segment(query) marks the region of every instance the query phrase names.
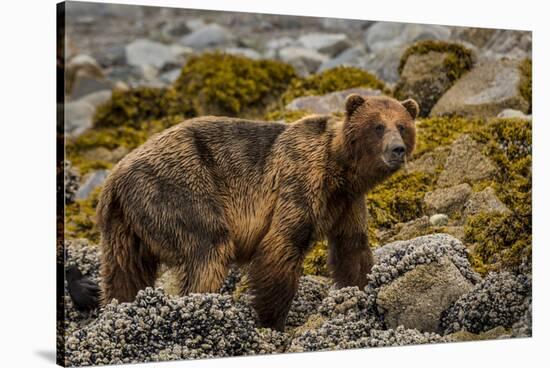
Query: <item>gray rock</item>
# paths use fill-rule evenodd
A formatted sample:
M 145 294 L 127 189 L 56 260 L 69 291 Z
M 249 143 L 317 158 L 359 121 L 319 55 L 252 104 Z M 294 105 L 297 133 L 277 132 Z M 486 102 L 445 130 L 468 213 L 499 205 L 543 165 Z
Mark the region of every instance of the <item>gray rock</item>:
M 342 31 L 342 32 L 359 31 L 366 28 L 373 23 L 372 21 L 358 20 L 345 19 L 331 18 L 322 18 L 321 23 L 322 27 L 327 30 Z
M 369 50 L 377 52 L 381 50 L 398 46 L 403 46 L 414 42 L 420 40 L 432 39 L 437 40 L 445 40 L 449 38 L 451 34 L 450 28 L 445 26 L 421 24 L 402 23 L 382 22 L 377 22 L 368 28 L 365 34 L 365 42 Z
M 300 36 L 297 41 L 304 47 L 315 50 L 321 53 L 327 54 L 330 56 L 334 56 L 346 49 L 350 46 L 350 42 L 346 34 L 342 33 L 335 34 L 325 33 L 311 33 Z
M 173 69 L 164 73 L 160 74 L 158 78 L 163 82 L 170 84 L 174 82 L 179 76 L 181 74 L 181 70 L 179 69 Z
M 406 46 L 395 46 L 391 47 L 383 48 L 374 52 L 369 52 L 362 62 L 360 67 L 377 75 L 381 79 L 388 83 L 395 83 L 399 80 L 398 68 L 401 56 L 406 49 Z
M 379 242 L 383 244 L 383 243 L 394 242 L 400 240 L 406 240 L 411 239 L 415 237 L 419 234 L 428 232 L 431 226 L 428 216 L 423 216 L 423 217 L 409 221 L 405 223 L 399 223 L 395 225 L 390 229 L 381 231 L 377 231 L 377 237 Z
M 285 108 L 292 111 L 299 110 L 306 110 L 318 114 L 327 114 L 337 112 L 343 112 L 345 98 L 349 95 L 355 93 L 366 96 L 373 96 L 380 95 L 382 91 L 364 88 L 354 88 L 345 90 L 333 92 L 322 96 L 306 96 L 297 98 L 287 104 Z
M 76 199 L 84 199 L 88 197 L 92 191 L 102 184 L 108 175 L 109 171 L 105 170 L 96 170 L 91 173 L 87 174 L 84 179 L 84 183 L 80 186 L 75 196 Z
M 95 108 L 96 108 L 111 99 L 112 94 L 112 90 L 103 90 L 92 93 L 91 93 L 79 99 L 81 100 L 78 101 L 83 101 L 88 103 Z
M 72 168 L 70 161 L 64 161 L 64 192 L 65 204 L 69 204 L 75 201 L 75 195 L 78 190 L 79 185 L 80 181 L 80 176 L 76 170 Z
M 136 67 L 151 66 L 159 69 L 168 63 L 175 62 L 176 57 L 171 47 L 157 42 L 146 39 L 137 39 L 126 46 L 126 55 L 128 64 Z
M 232 38 L 231 32 L 227 29 L 215 23 L 212 23 L 201 27 L 180 39 L 180 43 L 185 46 L 195 49 L 203 49 L 212 46 L 222 45 L 230 41 Z
M 532 57 L 532 32 L 528 31 L 504 30 L 495 30 L 491 37 L 483 46 L 483 57 L 492 60 L 498 60 L 502 58 L 515 59 L 517 60 Z
M 362 67 L 364 59 L 367 57 L 367 54 L 362 46 L 356 46 L 347 49 L 339 54 L 337 56 L 322 63 L 317 72 L 321 72 L 325 70 L 340 66 L 349 66 Z
M 64 110 L 65 132 L 76 136 L 80 134 L 86 130 L 92 127 L 93 116 L 96 109 L 89 103 L 85 101 L 75 101 L 73 102 L 69 102 L 64 105 Z
M 231 48 L 227 48 L 223 51 L 230 54 L 244 56 L 251 59 L 257 60 L 262 58 L 261 54 L 255 50 L 250 48 L 232 47 Z
M 449 221 L 449 217 L 447 215 L 443 214 L 433 214 L 429 219 L 430 224 L 434 226 L 443 226 L 447 225 Z
M 527 120 L 532 120 L 532 115 L 528 115 L 521 111 L 513 109 L 503 109 L 497 116 L 497 117 L 502 118 L 517 118 Z
M 472 194 L 472 188 L 467 183 L 461 184 L 446 188 L 441 188 L 425 194 L 424 199 L 428 213 L 434 214 L 437 213 L 443 213 L 449 215 L 462 212 L 463 209 L 466 203 Z
M 451 146 L 451 151 L 445 163 L 443 172 L 439 176 L 437 184 L 440 187 L 456 185 L 465 182 L 473 182 L 489 178 L 496 174 L 497 169 L 492 161 L 481 153 L 481 148 L 480 144 L 476 142 L 468 135 L 461 135 Z
M 443 167 L 450 152 L 450 147 L 444 146 L 442 147 L 438 147 L 431 151 L 425 153 L 420 157 L 414 160 L 407 163 L 406 168 L 407 172 L 411 173 L 418 172 L 422 172 L 426 173 L 431 174 L 435 173 L 438 169 Z
M 377 304 L 384 314 L 387 325 L 391 328 L 395 328 L 400 325 L 406 328 L 416 329 L 422 332 L 440 332 L 439 323 L 441 313 L 449 307 L 453 302 L 473 288 L 473 284 L 465 278 L 449 258 L 444 258 L 434 262 L 418 266 L 387 285 L 382 286 L 377 295 Z
M 492 187 L 487 187 L 482 191 L 473 193 L 469 199 L 466 203 L 464 207 L 464 214 L 468 216 L 474 215 L 483 212 L 506 213 L 510 212 L 507 206 L 497 197 L 495 192 Z
M 519 91 L 519 86 L 521 75 L 517 62 L 509 60 L 499 60 L 501 61 L 486 62 L 479 64 L 463 76 L 440 98 L 431 111 L 430 116 L 452 115 L 486 117 L 494 117 L 504 109 L 509 108 L 527 112 L 529 107 L 529 102 L 522 97 Z
M 266 44 L 266 48 L 269 50 L 278 50 L 285 47 L 292 46 L 299 46 L 299 42 L 294 39 L 289 37 L 284 36 L 286 37 L 282 37 L 269 40 Z
M 289 46 L 280 49 L 278 55 L 281 60 L 294 66 L 298 73 L 302 75 L 307 75 L 316 71 L 322 63 L 329 59 L 328 57 L 314 50 L 302 47 Z
M 206 24 L 202 18 L 193 18 L 195 19 L 191 19 L 186 22 L 186 27 L 192 31 L 196 31 L 205 26 L 206 26 Z
M 106 67 L 118 66 L 123 65 L 127 63 L 125 46 L 116 45 L 114 46 L 110 46 L 100 50 L 93 54 L 94 57 L 98 62 L 101 66 Z
M 80 70 L 76 72 L 72 81 L 70 94 L 70 98 L 74 100 L 78 99 L 82 97 L 98 91 L 111 90 L 112 88 L 112 82 L 106 79 L 102 76 L 98 76 L 95 74 L 93 74 L 86 70 Z

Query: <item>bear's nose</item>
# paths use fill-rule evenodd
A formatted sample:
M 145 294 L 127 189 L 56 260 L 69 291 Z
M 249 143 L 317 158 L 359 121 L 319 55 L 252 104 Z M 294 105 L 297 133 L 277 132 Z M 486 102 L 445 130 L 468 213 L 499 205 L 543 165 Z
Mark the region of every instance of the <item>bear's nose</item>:
M 404 156 L 406 151 L 405 146 L 402 144 L 395 144 L 390 147 L 391 152 L 393 157 L 397 159 L 403 159 Z

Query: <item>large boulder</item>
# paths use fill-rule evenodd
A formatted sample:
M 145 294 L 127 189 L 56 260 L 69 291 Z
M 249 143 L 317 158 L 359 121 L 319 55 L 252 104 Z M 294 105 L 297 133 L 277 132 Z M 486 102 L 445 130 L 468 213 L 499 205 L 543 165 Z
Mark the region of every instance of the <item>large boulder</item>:
M 398 81 L 399 77 L 398 69 L 401 57 L 406 48 L 403 44 L 398 46 L 383 48 L 374 52 L 369 52 L 363 59 L 361 63 L 361 67 L 376 74 L 379 78 L 389 83 L 394 83 Z
M 488 187 L 481 191 L 473 193 L 465 204 L 464 207 L 464 214 L 468 216 L 476 215 L 476 214 L 484 212 L 508 213 L 510 211 L 506 205 L 498 198 L 493 188 L 492 187 Z
M 405 23 L 377 22 L 368 28 L 365 34 L 365 42 L 369 50 L 377 52 L 381 50 L 399 46 L 407 45 L 419 40 L 447 40 L 451 35 L 451 28 L 437 25 L 419 24 Z
M 292 111 L 301 110 L 305 110 L 317 114 L 328 114 L 336 112 L 343 112 L 345 99 L 348 95 L 356 93 L 365 96 L 376 96 L 381 94 L 380 90 L 365 88 L 352 88 L 346 90 L 333 92 L 325 95 L 317 96 L 310 96 L 298 97 L 285 106 L 285 109 Z
M 461 78 L 440 98 L 431 111 L 430 116 L 452 115 L 486 117 L 495 117 L 504 109 L 509 108 L 527 112 L 529 108 L 529 103 L 520 92 L 521 73 L 518 61 L 508 60 L 500 60 L 498 61 L 487 61 L 479 64 Z
M 487 157 L 481 153 L 481 148 L 480 144 L 476 142 L 468 135 L 461 135 L 451 146 L 451 151 L 447 159 L 443 170 L 438 179 L 437 185 L 440 187 L 452 186 L 466 182 L 474 182 L 492 177 L 497 171 L 495 164 Z
M 340 66 L 349 66 L 362 67 L 363 60 L 368 56 L 363 46 L 354 46 L 356 47 L 351 47 L 340 53 L 332 59 L 327 60 L 320 65 L 318 72 L 321 72 L 325 70 Z
M 108 177 L 109 171 L 105 170 L 97 170 L 87 174 L 83 179 L 83 184 L 79 188 L 75 195 L 75 199 L 85 199 L 89 197 L 90 193 L 98 187 L 103 184 L 104 180 Z
M 458 44 L 429 40 L 431 41 L 421 41 L 408 48 L 402 57 L 400 64 L 400 78 L 395 88 L 394 93 L 397 98 L 402 100 L 413 97 L 419 104 L 420 110 L 420 116 L 427 116 L 440 97 L 447 91 L 460 76 L 471 68 L 473 63 L 473 57 L 471 51 Z
M 388 327 L 393 328 L 402 325 L 407 328 L 414 328 L 424 332 L 440 332 L 439 322 L 441 313 L 449 307 L 453 302 L 473 288 L 473 284 L 463 276 L 455 265 L 447 257 L 435 262 L 418 266 L 379 290 L 377 298 L 378 307 L 383 310 Z
M 327 56 L 320 53 L 318 51 L 303 47 L 289 46 L 279 50 L 278 55 L 281 60 L 292 65 L 300 75 L 304 76 L 315 72 L 321 64 L 328 60 Z
M 158 69 L 162 68 L 165 64 L 173 62 L 176 60 L 176 55 L 171 47 L 158 42 L 153 41 L 146 39 L 137 39 L 126 46 L 126 58 L 129 65 L 142 68 L 147 66 L 151 66 Z
M 472 194 L 472 189 L 469 184 L 465 183 L 446 188 L 440 188 L 431 192 L 427 192 L 424 197 L 424 203 L 425 201 L 427 211 L 431 214 L 442 213 L 449 215 L 460 213 L 463 209 L 466 203 Z
M 95 109 L 91 104 L 85 101 L 79 101 L 69 102 L 64 105 L 64 120 L 65 132 L 74 135 L 78 135 L 88 129 L 92 127 L 92 123 Z

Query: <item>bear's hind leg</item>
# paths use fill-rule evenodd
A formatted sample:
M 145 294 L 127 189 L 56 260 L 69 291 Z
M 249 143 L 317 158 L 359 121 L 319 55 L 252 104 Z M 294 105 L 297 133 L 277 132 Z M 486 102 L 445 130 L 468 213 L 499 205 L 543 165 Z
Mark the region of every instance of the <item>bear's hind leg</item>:
M 113 243 L 108 246 L 104 246 L 101 265 L 101 276 L 102 280 L 101 295 L 101 302 L 103 306 L 115 298 L 120 302 L 128 302 L 133 301 L 138 291 L 144 289 L 149 286 L 153 286 L 156 279 L 159 261 L 157 257 L 151 253 L 145 244 L 134 234 L 130 232 L 119 233 Z

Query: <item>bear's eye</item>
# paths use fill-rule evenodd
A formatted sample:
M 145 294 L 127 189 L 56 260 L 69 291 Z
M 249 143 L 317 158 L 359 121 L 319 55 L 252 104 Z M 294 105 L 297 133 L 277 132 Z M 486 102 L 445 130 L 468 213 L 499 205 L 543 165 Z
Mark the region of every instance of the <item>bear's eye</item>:
M 403 124 L 399 124 L 398 127 L 399 133 L 401 133 L 402 134 L 405 130 L 405 126 Z
M 375 125 L 375 131 L 378 133 L 383 133 L 385 129 L 385 125 L 380 123 Z

